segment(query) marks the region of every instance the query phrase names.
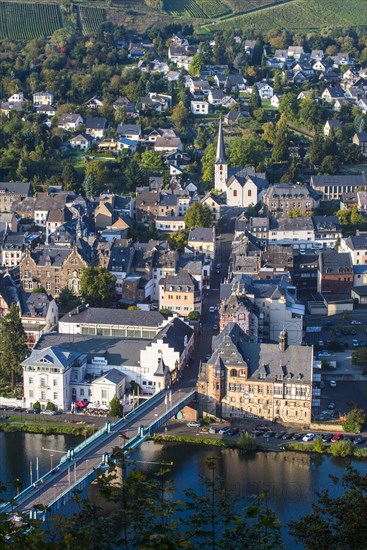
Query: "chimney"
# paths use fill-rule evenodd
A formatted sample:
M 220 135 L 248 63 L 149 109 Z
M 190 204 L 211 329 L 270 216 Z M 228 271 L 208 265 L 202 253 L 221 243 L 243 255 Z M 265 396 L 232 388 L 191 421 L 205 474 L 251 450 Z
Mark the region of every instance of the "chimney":
M 280 333 L 279 336 L 279 348 L 281 352 L 285 352 L 286 348 L 287 350 L 288 342 L 288 335 L 287 331 L 283 329 Z

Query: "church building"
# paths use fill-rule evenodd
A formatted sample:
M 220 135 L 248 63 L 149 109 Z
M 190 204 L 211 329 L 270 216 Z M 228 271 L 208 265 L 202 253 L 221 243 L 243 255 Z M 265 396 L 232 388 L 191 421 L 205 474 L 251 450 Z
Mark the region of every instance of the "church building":
M 222 121 L 220 118 L 216 155 L 214 172 L 215 184 L 215 188 L 218 193 L 226 198 L 226 202 L 228 206 L 248 208 L 251 205 L 255 205 L 262 199 L 262 195 L 269 185 L 265 173 L 256 173 L 255 167 L 245 167 L 229 168 L 226 158 L 222 125 Z

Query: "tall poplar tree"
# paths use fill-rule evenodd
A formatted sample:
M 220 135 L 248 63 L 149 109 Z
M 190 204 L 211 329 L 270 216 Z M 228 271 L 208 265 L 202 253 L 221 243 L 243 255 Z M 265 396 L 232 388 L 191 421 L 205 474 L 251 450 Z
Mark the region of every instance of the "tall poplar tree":
M 27 356 L 28 351 L 26 335 L 19 315 L 19 310 L 17 304 L 12 304 L 9 309 L 8 313 L 0 320 L 0 375 L 3 380 L 9 383 L 13 389 L 21 379 L 22 371 L 21 363 Z

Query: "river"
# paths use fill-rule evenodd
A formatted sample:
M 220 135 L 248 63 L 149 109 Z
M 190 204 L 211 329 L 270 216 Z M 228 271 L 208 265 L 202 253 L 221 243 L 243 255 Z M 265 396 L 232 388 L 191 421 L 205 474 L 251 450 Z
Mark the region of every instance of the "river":
M 146 442 L 141 448 L 132 452 L 130 458 L 135 460 L 138 468 L 148 473 L 153 473 L 160 468 L 159 462 L 173 462 L 170 477 L 175 480 L 176 494 L 177 498 L 181 498 L 186 488 L 191 487 L 201 491 L 201 476 L 207 475 L 206 459 L 212 456 L 216 458 L 217 475 L 223 479 L 226 489 L 247 502 L 255 495 L 264 490 L 268 490 L 270 506 L 280 518 L 282 525 L 309 512 L 314 501 L 316 492 L 329 487 L 332 495 L 340 494 L 340 489 L 330 479 L 330 475 L 341 477 L 345 471 L 348 460 L 326 456 L 311 456 L 307 454 L 264 452 L 250 455 L 234 450 L 195 445 L 169 444 Z M 51 436 L 17 433 L 0 433 L 0 481 L 6 484 L 8 496 L 15 493 L 11 482 L 17 478 L 27 485 L 30 479 L 30 463 L 32 462 L 34 480 L 36 459 L 39 458 L 39 470 L 40 476 L 49 468 L 52 454 L 53 465 L 57 463 L 66 449 L 77 444 L 82 439 L 71 436 Z M 360 471 L 365 471 L 366 462 L 353 461 L 353 465 Z M 284 536 L 290 542 L 285 529 Z M 90 493 L 93 499 L 94 488 Z

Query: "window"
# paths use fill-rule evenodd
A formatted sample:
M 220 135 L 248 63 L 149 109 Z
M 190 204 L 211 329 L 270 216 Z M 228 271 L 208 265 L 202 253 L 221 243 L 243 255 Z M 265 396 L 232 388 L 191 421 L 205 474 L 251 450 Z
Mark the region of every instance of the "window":
M 28 380 L 29 385 L 32 385 L 33 383 L 33 378 L 31 377 L 29 377 Z
M 58 398 L 58 394 L 59 393 L 55 392 L 54 391 L 53 396 L 54 401 L 56 401 Z
M 102 399 L 106 399 L 107 397 L 107 390 L 103 390 L 102 389 L 101 394 Z
M 46 393 L 45 391 L 41 391 L 41 399 L 44 400 L 46 399 Z
M 251 197 L 252 195 L 252 191 L 250 188 L 248 191 L 248 197 Z
M 80 396 L 84 396 L 84 390 L 82 387 L 80 390 Z
M 29 390 L 29 397 L 32 398 L 33 398 L 34 394 L 33 390 Z
M 49 279 L 50 275 L 50 271 L 46 271 L 46 277 L 48 277 Z
M 41 387 L 45 387 L 46 386 L 45 379 L 46 378 L 41 378 L 40 381 L 40 385 Z
M 233 196 L 236 197 L 237 197 L 237 190 L 233 190 Z
M 53 379 L 53 385 L 54 387 L 58 385 L 58 383 L 57 379 Z

